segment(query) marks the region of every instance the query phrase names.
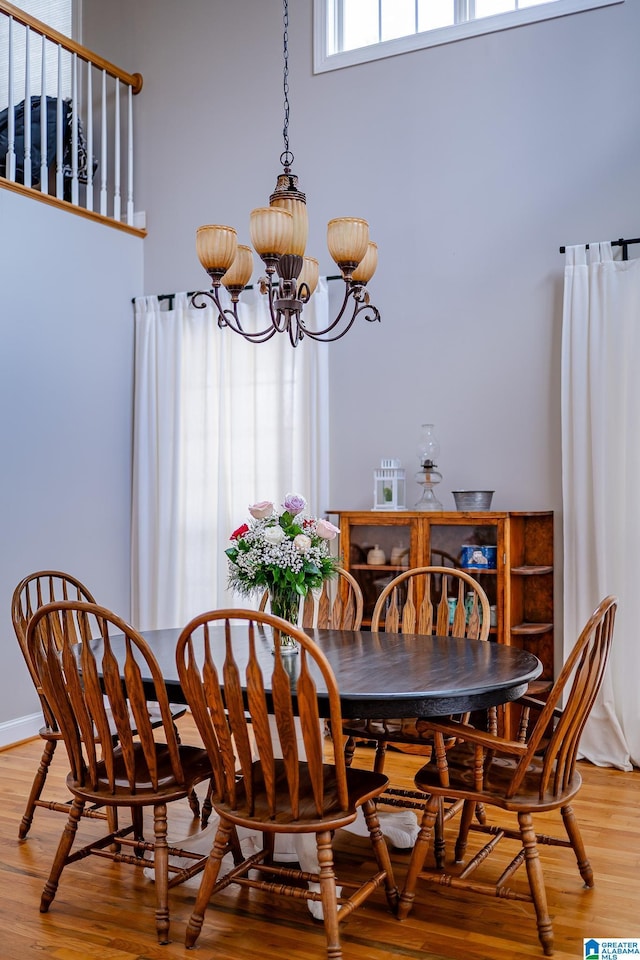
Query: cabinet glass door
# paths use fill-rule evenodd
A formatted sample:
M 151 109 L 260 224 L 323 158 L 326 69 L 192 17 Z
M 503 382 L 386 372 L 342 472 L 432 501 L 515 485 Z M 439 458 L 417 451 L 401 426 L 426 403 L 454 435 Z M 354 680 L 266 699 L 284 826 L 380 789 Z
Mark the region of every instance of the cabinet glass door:
M 441 524 L 432 520 L 430 527 L 428 563 L 434 566 L 454 567 L 464 570 L 479 582 L 487 595 L 491 609 L 491 633 L 495 635 L 497 631 L 499 600 L 498 591 L 498 564 L 497 560 L 498 548 L 498 528 L 497 524 Z
M 410 563 L 411 533 L 411 524 L 382 525 L 373 523 L 369 525 L 350 525 L 348 568 L 361 586 L 364 604 L 363 627 L 369 627 L 376 600 L 383 588 L 401 571 L 408 568 Z

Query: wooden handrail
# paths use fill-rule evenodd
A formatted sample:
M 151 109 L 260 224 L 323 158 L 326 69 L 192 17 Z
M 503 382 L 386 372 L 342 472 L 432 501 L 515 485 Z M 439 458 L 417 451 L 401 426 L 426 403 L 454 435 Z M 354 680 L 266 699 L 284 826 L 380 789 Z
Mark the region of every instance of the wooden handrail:
M 143 83 L 142 75 L 138 73 L 129 74 L 85 47 L 40 21 L 6 0 L 0 0 L 0 10 L 13 18 L 18 22 L 34 30 L 51 41 L 60 45 L 86 62 L 93 65 L 130 86 L 133 94 L 137 94 L 141 91 Z

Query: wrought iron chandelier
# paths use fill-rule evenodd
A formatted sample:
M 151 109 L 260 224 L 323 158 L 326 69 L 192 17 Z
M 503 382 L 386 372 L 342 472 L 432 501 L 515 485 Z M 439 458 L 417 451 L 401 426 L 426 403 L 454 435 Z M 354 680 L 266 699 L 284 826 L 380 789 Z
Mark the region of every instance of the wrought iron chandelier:
M 266 275 L 258 281 L 260 292 L 268 298 L 271 325 L 262 330 L 252 331 L 244 329 L 239 310 L 239 296 L 250 280 L 253 270 L 253 255 L 250 246 L 237 243 L 237 231 L 231 226 L 207 225 L 197 228 L 196 247 L 199 259 L 211 279 L 212 291 L 195 293 L 191 303 L 198 308 L 207 307 L 207 300 L 212 301 L 217 311 L 217 321 L 220 328 L 228 327 L 251 342 L 265 342 L 278 333 L 287 333 L 293 348 L 305 337 L 324 342 L 335 341 L 346 334 L 360 314 L 369 322 L 380 321 L 379 311 L 371 304 L 366 286 L 377 268 L 377 245 L 369 239 L 369 227 L 366 220 L 350 217 L 333 219 L 328 222 L 327 241 L 330 254 L 340 269 L 345 285 L 343 302 L 335 319 L 323 329 L 311 329 L 306 326 L 302 311 L 318 284 L 319 266 L 317 259 L 305 256 L 308 222 L 305 194 L 298 189 L 298 178 L 291 170 L 294 157 L 289 148 L 288 49 L 288 0 L 283 1 L 284 42 L 284 124 L 283 128 L 284 148 L 280 158 L 284 170 L 279 176 L 269 206 L 255 209 L 250 213 L 250 234 L 253 247 L 265 264 Z M 226 287 L 232 305 L 225 307 L 220 298 L 221 286 Z

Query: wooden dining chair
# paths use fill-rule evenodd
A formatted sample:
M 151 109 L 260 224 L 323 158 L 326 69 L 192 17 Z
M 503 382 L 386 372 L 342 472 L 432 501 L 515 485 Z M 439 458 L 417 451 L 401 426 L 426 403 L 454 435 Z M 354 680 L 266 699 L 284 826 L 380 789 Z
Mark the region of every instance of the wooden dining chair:
M 371 630 L 410 634 L 426 634 L 488 640 L 490 625 L 490 607 L 488 599 L 481 585 L 465 571 L 445 566 L 422 566 L 404 571 L 391 580 L 380 593 L 372 615 Z M 417 718 L 380 719 L 364 718 L 359 720 L 346 720 L 343 724 L 343 735 L 347 737 L 345 752 L 349 765 L 358 741 L 369 741 L 377 744 L 373 769 L 383 772 L 387 749 L 390 745 L 399 751 L 427 758 L 432 752 L 432 740 L 416 728 Z M 380 800 L 386 805 L 422 810 L 426 798 L 415 791 L 390 786 Z M 441 864 L 444 859 L 444 823 L 462 808 L 460 804 L 446 806 L 442 801 L 433 843 L 437 862 Z M 496 733 L 497 715 L 494 707 L 487 714 L 487 726 Z M 452 617 L 449 602 L 450 598 L 456 601 Z M 481 807 L 478 811 L 481 820 L 484 816 Z
M 41 570 L 28 575 L 16 587 L 12 595 L 11 611 L 13 627 L 28 670 L 39 697 L 44 721 L 38 733 L 44 742 L 44 749 L 33 779 L 25 810 L 20 823 L 18 834 L 20 839 L 26 839 L 37 807 L 69 814 L 69 803 L 41 799 L 51 762 L 61 735 L 40 684 L 28 650 L 26 637 L 28 622 L 35 611 L 45 604 L 59 600 L 81 600 L 95 604 L 95 598 L 87 587 L 73 575 L 57 570 Z M 156 704 L 150 703 L 147 708 L 153 725 L 160 725 L 162 721 Z M 103 811 L 85 807 L 83 817 L 105 819 L 109 815 Z M 174 721 L 184 715 L 186 708 L 174 704 L 170 706 Z M 199 802 L 195 793 L 188 799 L 195 817 L 199 815 Z
M 310 590 L 303 603 L 302 626 L 306 628 L 357 630 L 361 627 L 363 615 L 363 595 L 359 583 L 351 573 L 339 567 L 337 571 L 337 580 L 325 580 L 320 590 Z M 266 590 L 261 599 L 259 607 L 260 612 L 266 610 L 270 592 Z
M 56 894 L 62 871 L 69 865 L 91 855 L 154 870 L 156 898 L 156 928 L 159 943 L 169 943 L 168 889 L 203 870 L 205 856 L 167 846 L 167 804 L 187 797 L 195 785 L 213 776 L 206 749 L 179 743 L 160 667 L 145 639 L 117 615 L 98 605 L 73 599 L 42 605 L 30 618 L 27 628 L 27 646 L 36 676 L 65 745 L 70 767 L 66 782 L 73 799 L 40 903 L 40 912 L 47 912 Z M 130 808 L 132 824 L 88 841 L 82 848 L 71 851 L 85 805 Z M 153 810 L 154 839 L 146 842 L 143 833 L 143 809 Z M 148 691 L 157 704 L 162 724 L 152 724 L 147 709 Z M 188 866 L 176 866 L 169 861 L 169 855 L 188 861 Z
M 322 903 L 328 958 L 341 960 L 339 925 L 378 887 L 384 884 L 388 905 L 394 909 L 397 894 L 388 849 L 382 835 L 374 801 L 389 782 L 383 774 L 346 767 L 341 745 L 334 745 L 332 762 L 326 762 L 322 720 L 326 715 L 338 730 L 341 724 L 340 698 L 333 670 L 317 644 L 300 629 L 265 612 L 225 608 L 196 617 L 183 629 L 177 644 L 176 658 L 180 682 L 214 770 L 213 804 L 220 821 L 186 933 L 186 947 L 193 947 L 202 929 L 206 907 L 212 897 L 231 883 L 277 895 Z M 361 806 L 375 857 L 375 873 L 365 881 L 356 883 L 350 896 L 338 896 L 332 844 L 333 832 L 355 820 Z M 316 873 L 274 863 L 274 843 L 277 834 L 315 835 L 319 867 Z M 220 865 L 238 826 L 263 833 L 263 847 L 219 880 Z M 282 657 L 278 633 L 285 631 L 299 644 L 299 655 Z M 327 692 L 320 703 L 316 686 L 319 679 Z M 344 888 L 353 886 L 341 875 L 339 882 Z M 320 893 L 307 888 L 307 883 L 318 884 Z M 274 638 L 265 636 L 265 626 L 273 632 Z
M 526 733 L 526 740 L 509 740 L 449 719 L 440 722 L 424 721 L 424 731 L 435 739 L 434 761 L 424 766 L 415 777 L 416 788 L 429 795 L 418 836 L 410 860 L 398 914 L 404 920 L 413 906 L 418 881 L 427 880 L 455 889 L 506 899 L 522 900 L 534 903 L 539 937 L 545 956 L 553 955 L 553 929 L 548 910 L 543 871 L 537 844 L 572 847 L 582 879 L 587 887 L 594 886 L 594 878 L 571 802 L 581 788 L 581 776 L 576 766 L 580 737 L 602 683 L 612 643 L 617 598 L 610 596 L 602 601 L 586 624 L 544 703 L 538 702 L 538 719 Z M 456 870 L 450 874 L 424 867 L 431 833 L 437 817 L 439 800 L 444 796 L 462 800 L 464 805 L 455 851 Z M 475 870 L 493 854 L 502 840 L 515 840 L 521 848 L 496 881 L 475 879 Z M 560 809 L 568 839 L 537 834 L 532 815 Z M 517 815 L 517 825 L 502 822 L 482 825 L 473 822 L 473 809 L 477 803 Z M 489 833 L 489 842 L 463 865 L 470 830 Z M 512 876 L 524 862 L 529 885 L 529 894 L 509 886 Z M 453 748 L 445 750 L 447 738 L 455 741 Z M 564 709 L 559 708 L 564 696 Z
M 347 571 L 337 568 L 338 581 L 325 580 L 321 589 L 309 591 L 303 603 L 302 624 L 304 628 L 359 630 L 362 622 L 363 614 L 363 597 L 359 582 Z M 201 821 L 203 828 L 207 826 L 212 811 L 211 790 L 208 790 L 202 804 Z M 266 610 L 269 600 L 269 591 L 265 590 L 258 608 L 261 612 Z M 330 730 L 327 722 L 326 731 L 329 736 Z
M 490 625 L 490 607 L 485 592 L 477 581 L 464 571 L 448 567 L 424 566 L 403 571 L 387 584 L 379 595 L 372 615 L 371 632 L 386 631 L 400 633 L 435 635 L 488 640 Z M 380 720 L 373 718 L 345 721 L 343 732 L 352 739 L 346 746 L 348 763 L 357 739 L 376 742 L 375 770 L 383 771 L 387 745 L 392 744 L 401 751 L 426 756 L 430 754 L 430 746 L 416 731 L 415 718 Z M 452 618 L 448 601 L 450 597 L 456 600 L 455 612 Z

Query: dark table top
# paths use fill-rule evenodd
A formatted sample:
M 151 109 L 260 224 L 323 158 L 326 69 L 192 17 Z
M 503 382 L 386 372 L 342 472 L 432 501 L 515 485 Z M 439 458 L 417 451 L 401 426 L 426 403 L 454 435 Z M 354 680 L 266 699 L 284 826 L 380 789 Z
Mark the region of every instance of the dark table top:
M 524 693 L 529 682 L 537 678 L 542 670 L 541 661 L 531 653 L 493 642 L 419 635 L 309 629 L 305 631 L 316 641 L 330 662 L 338 683 L 344 717 L 444 716 L 506 703 L 516 699 Z M 185 703 L 177 674 L 175 651 L 179 629 L 142 632 L 159 662 L 171 702 Z M 273 661 L 271 633 L 266 628 L 261 636 L 260 656 L 266 683 L 270 677 Z M 224 655 L 222 627 L 213 627 L 214 657 L 221 663 Z M 295 680 L 299 656 L 286 657 L 288 671 Z M 318 673 L 317 683 L 319 694 L 324 686 Z

